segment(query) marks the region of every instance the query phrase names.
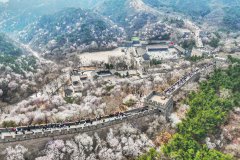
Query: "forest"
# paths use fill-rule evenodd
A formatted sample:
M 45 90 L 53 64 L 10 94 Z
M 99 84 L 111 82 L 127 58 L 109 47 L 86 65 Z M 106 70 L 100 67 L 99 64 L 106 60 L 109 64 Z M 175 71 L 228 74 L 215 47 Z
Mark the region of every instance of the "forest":
M 9 38 L 3 34 L 0 34 L 0 73 L 7 71 L 5 70 L 10 70 L 14 72 L 19 74 L 23 74 L 26 71 L 31 71 L 33 72 L 36 68 L 36 59 L 32 56 L 23 56 L 23 51 L 19 48 L 15 46 L 12 42 L 13 41 L 8 40 Z
M 234 158 L 229 155 L 224 154 L 217 150 L 213 149 L 209 149 L 204 142 L 207 136 L 212 135 L 219 133 L 220 127 L 223 124 L 227 121 L 229 111 L 240 104 L 240 91 L 240 60 L 235 58 L 229 57 L 229 61 L 231 61 L 231 64 L 227 70 L 216 69 L 211 77 L 209 77 L 208 81 L 203 82 L 200 84 L 200 88 L 198 92 L 192 92 L 185 101 L 190 107 L 186 117 L 177 127 L 177 132 L 169 142 L 162 147 L 162 153 L 169 158 L 179 160 L 188 160 L 186 159 L 203 160 L 215 159 L 222 160 L 229 160 Z M 151 159 L 156 158 L 160 156 L 160 153 L 153 149 L 152 149 L 147 153 L 139 157 L 138 160 Z M 223 89 L 229 90 L 231 94 L 225 97 L 220 94 Z
M 6 55 L 17 56 L 21 55 L 22 53 L 22 51 L 11 43 L 12 42 L 8 42 L 8 40 L 6 39 L 8 39 L 4 34 L 0 34 L 0 53 L 2 53 Z
M 224 24 L 229 28 L 233 30 L 239 30 L 240 26 L 240 6 L 235 6 L 233 7 L 229 7 L 225 9 L 225 15 L 223 19 Z

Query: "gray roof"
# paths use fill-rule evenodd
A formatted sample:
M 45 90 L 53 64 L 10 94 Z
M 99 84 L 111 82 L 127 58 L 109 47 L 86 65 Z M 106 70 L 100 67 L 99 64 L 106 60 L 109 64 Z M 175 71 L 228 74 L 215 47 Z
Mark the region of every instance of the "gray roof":
M 148 50 L 149 48 L 153 49 L 164 48 L 169 48 L 168 45 L 165 45 L 158 44 L 154 45 L 149 45 L 147 46 Z
M 146 53 L 142 56 L 145 61 L 146 61 L 150 60 L 150 56 Z

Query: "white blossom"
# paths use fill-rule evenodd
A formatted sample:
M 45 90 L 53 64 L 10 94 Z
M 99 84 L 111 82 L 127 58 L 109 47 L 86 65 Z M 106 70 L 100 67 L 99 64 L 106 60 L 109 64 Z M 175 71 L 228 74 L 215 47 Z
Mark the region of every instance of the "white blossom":
M 11 81 L 8 85 L 9 89 L 11 90 L 15 90 L 18 86 L 18 85 L 15 81 Z
M 28 149 L 21 145 L 16 145 L 15 148 L 11 147 L 7 147 L 5 151 L 6 155 L 6 159 L 9 160 L 24 160 L 25 158 L 24 159 L 24 155 L 28 150 Z

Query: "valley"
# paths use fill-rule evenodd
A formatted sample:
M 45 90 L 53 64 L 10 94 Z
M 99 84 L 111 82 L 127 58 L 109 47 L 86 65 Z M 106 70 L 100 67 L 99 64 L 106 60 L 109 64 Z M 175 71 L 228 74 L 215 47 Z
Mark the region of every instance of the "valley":
M 7 160 L 26 160 L 31 159 L 44 160 L 76 160 L 121 160 L 134 159 L 138 160 L 177 159 L 182 160 L 189 159 L 194 160 L 207 159 L 232 160 L 240 158 L 238 125 L 239 121 L 239 65 L 240 39 L 238 9 L 240 1 L 190 0 L 169 1 L 151 0 L 38 0 L 34 1 L 24 0 L 9 0 L 5 2 L 0 2 L 0 147 L 0 159 Z

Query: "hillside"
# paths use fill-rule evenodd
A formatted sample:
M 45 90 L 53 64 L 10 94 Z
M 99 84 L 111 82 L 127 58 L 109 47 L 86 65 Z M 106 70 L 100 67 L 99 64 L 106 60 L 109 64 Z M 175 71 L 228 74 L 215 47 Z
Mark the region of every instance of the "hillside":
M 8 55 L 13 56 L 20 56 L 22 54 L 22 50 L 17 47 L 13 44 L 9 38 L 2 34 L 0 34 L 0 54 Z
M 223 23 L 227 26 L 228 26 L 229 29 L 235 30 L 239 30 L 240 28 L 240 6 L 235 6 L 231 7 L 225 8 L 225 14 L 223 19 Z
M 9 0 L 9 3 L 0 3 L 0 30 L 4 32 L 20 31 L 37 20 L 42 16 L 53 14 L 67 8 L 71 7 L 94 10 L 116 23 L 122 27 L 127 28 L 128 32 L 132 33 L 136 30 L 140 29 L 148 22 L 155 22 L 165 17 L 160 13 L 169 15 L 174 12 L 183 14 L 194 19 L 195 21 L 204 22 L 223 28 L 236 30 L 239 29 L 239 0 L 234 0 L 230 1 L 226 0 L 177 0 L 179 1 L 171 0 L 164 1 L 160 0 L 87 0 L 37 0 L 33 1 L 25 0 Z
M 239 8 L 240 4 L 238 0 L 234 0 L 230 1 L 226 0 L 177 0 L 179 1 L 171 0 L 166 1 L 156 0 L 143 0 L 144 3 L 154 8 L 158 8 L 158 10 L 162 10 L 170 13 L 174 11 L 174 12 L 178 12 L 183 14 L 193 19 L 198 22 L 202 23 L 206 23 L 218 28 L 222 29 L 226 29 L 235 30 L 240 29 L 240 25 L 239 24 L 240 20 L 239 15 Z
M 33 57 L 24 55 L 22 50 L 15 45 L 8 37 L 2 34 L 0 36 L 0 107 L 2 107 L 2 101 L 5 102 L 15 102 L 21 96 L 16 96 L 16 94 L 18 94 L 15 89 L 16 89 L 19 84 L 24 84 L 26 77 L 28 77 L 30 73 L 35 72 L 37 68 L 36 59 Z M 12 92 L 13 87 L 14 91 Z M 20 77 L 22 78 L 20 81 Z
M 25 55 L 24 51 L 16 45 L 14 43 L 10 38 L 3 34 L 0 34 L 0 74 L 1 74 L 0 78 L 5 76 L 5 74 L 9 74 L 11 75 L 12 73 L 16 74 L 20 74 L 24 75 L 27 72 L 33 72 L 35 71 L 37 67 L 36 60 L 34 57 Z
M 55 78 L 58 74 L 58 67 L 48 61 L 40 61 L 35 57 L 30 55 L 29 51 L 26 51 L 24 47 L 20 48 L 15 42 L 4 34 L 0 34 L 0 106 L 1 112 L 9 104 L 15 103 L 20 101 L 26 98 L 35 92 L 45 84 L 49 81 Z
M 8 32 L 19 31 L 23 29 L 23 28 L 37 20 L 40 17 L 44 15 L 53 14 L 60 11 L 65 8 L 69 7 L 90 8 L 97 4 L 99 0 L 67 0 L 69 1 L 63 0 L 13 0 L 9 0 L 9 2 L 7 3 L 0 3 L 0 30 L 4 32 Z
M 176 12 L 180 12 L 192 17 L 197 17 L 206 15 L 210 10 L 209 4 L 209 0 L 177 0 L 179 1 L 173 0 L 164 1 L 158 0 L 143 0 L 144 2 L 152 7 L 156 7 L 160 9 L 166 8 L 170 9 L 170 8 Z M 189 7 L 190 6 L 192 7 Z
M 117 46 L 116 42 L 121 41 L 124 32 L 104 18 L 92 12 L 79 9 L 70 8 L 51 15 L 41 17 L 37 22 L 29 26 L 23 30 L 20 34 L 20 39 L 26 43 L 30 43 L 33 48 L 38 48 L 42 52 L 53 55 L 63 55 L 70 52 L 80 51 L 102 50 L 109 49 L 113 48 Z
M 136 31 L 143 28 L 147 23 L 151 23 L 156 22 L 160 19 L 162 18 L 157 11 L 147 5 L 140 0 L 106 0 L 101 3 L 100 3 L 93 9 L 99 13 L 111 19 L 111 20 L 119 25 L 124 28 L 129 34 L 133 34 L 135 30 Z
M 60 0 L 0 0 L 0 151 L 0 159 L 15 160 L 74 160 L 172 160 L 227 160 L 240 159 L 240 58 L 240 4 L 240 0 Z

